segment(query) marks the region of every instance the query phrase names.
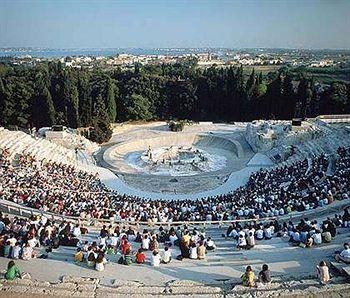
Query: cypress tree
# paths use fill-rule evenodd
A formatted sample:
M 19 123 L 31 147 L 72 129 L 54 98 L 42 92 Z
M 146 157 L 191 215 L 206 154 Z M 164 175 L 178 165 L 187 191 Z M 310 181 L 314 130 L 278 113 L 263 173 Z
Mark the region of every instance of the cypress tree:
M 282 109 L 281 118 L 284 119 L 290 119 L 294 116 L 295 110 L 295 94 L 293 85 L 292 81 L 292 77 L 289 72 L 287 72 L 284 78 L 282 88 L 282 96 L 283 100 L 282 105 Z
M 108 77 L 107 79 L 106 86 L 106 109 L 110 122 L 114 122 L 116 119 L 116 105 L 115 94 L 116 88 L 114 83 L 111 78 Z

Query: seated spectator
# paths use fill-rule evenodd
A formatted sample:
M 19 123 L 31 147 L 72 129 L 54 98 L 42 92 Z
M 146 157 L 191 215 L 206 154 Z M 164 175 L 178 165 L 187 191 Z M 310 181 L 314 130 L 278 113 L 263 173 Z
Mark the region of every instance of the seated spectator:
M 146 251 L 149 250 L 150 240 L 147 234 L 145 235 L 144 236 L 142 240 L 141 248 Z
M 190 249 L 187 243 L 188 242 L 183 241 L 183 238 L 180 243 L 180 247 L 181 255 L 177 258 L 181 260 L 184 258 L 189 258 L 190 253 Z
M 214 251 L 216 248 L 216 246 L 214 242 L 211 237 L 208 237 L 206 243 L 206 250 L 210 251 Z
M 89 242 L 87 241 L 86 241 L 80 245 L 81 250 L 85 253 L 88 251 L 89 246 Z
M 255 245 L 255 240 L 254 233 L 251 231 L 250 231 L 246 239 L 247 243 L 247 244 L 246 248 L 249 249 L 253 248 Z
M 118 245 L 119 237 L 114 233 L 109 237 L 108 241 L 109 245 L 110 245 L 115 249 L 116 249 Z
M 246 248 L 247 244 L 246 240 L 243 234 L 241 234 L 237 240 L 237 249 L 240 249 L 238 250 Z
M 198 259 L 197 248 L 195 242 L 192 242 L 190 246 L 190 253 L 189 258 L 192 259 Z
M 265 240 L 269 240 L 271 239 L 273 234 L 272 229 L 272 227 L 268 227 L 264 229 L 264 236 Z
M 103 249 L 105 248 L 107 241 L 107 236 L 103 237 L 100 236 L 98 239 L 99 246 Z
M 159 267 L 161 262 L 161 259 L 159 255 L 158 251 L 154 250 L 152 254 L 151 263 L 151 265 L 155 267 Z
M 102 229 L 100 231 L 100 235 L 98 236 L 105 238 L 103 237 L 107 237 L 109 233 L 107 228 L 106 225 L 103 225 Z
M 95 269 L 98 271 L 104 271 L 105 267 L 105 265 L 107 262 L 106 257 L 105 259 L 104 253 L 100 252 L 97 257 L 95 263 Z
M 3 256 L 6 257 L 10 257 L 11 255 L 12 248 L 10 243 L 11 242 L 7 240 L 5 243 L 3 250 Z
M 115 255 L 115 248 L 111 245 L 109 244 L 106 249 L 106 254 L 109 255 Z
M 178 245 L 178 238 L 175 232 L 175 230 L 172 230 L 169 236 L 169 240 L 172 246 Z
M 298 230 L 294 229 L 291 235 L 290 241 L 294 244 L 297 245 L 299 245 L 301 241 L 300 240 L 300 234 Z
M 72 231 L 72 233 L 76 238 L 77 236 L 77 238 L 81 236 L 81 230 L 79 224 L 76 224 Z
M 344 244 L 344 249 L 338 254 L 335 255 L 335 258 L 337 262 L 343 262 L 349 264 L 350 264 L 350 245 L 347 243 Z
M 350 216 L 349 207 L 348 207 L 344 209 L 344 213 L 342 217 L 342 223 L 343 227 L 350 227 Z
M 316 274 L 318 279 L 320 283 L 324 285 L 330 282 L 330 276 L 328 267 L 325 261 L 321 261 L 317 267 L 316 265 Z
M 123 239 L 121 243 L 121 252 L 124 256 L 129 249 L 131 251 L 132 248 L 130 242 L 126 239 L 126 235 L 124 238 L 123 236 Z
M 322 238 L 324 243 L 331 243 L 332 237 L 330 232 L 328 231 L 324 231 L 322 234 Z
M 187 230 L 185 230 L 183 235 L 182 238 L 182 242 L 183 242 L 185 246 L 189 247 L 190 246 L 190 242 L 191 238 L 189 234 L 189 231 Z
M 165 246 L 162 258 L 162 263 L 167 264 L 171 262 L 171 251 L 168 246 Z
M 206 248 L 203 241 L 202 240 L 199 244 L 198 248 L 197 246 L 197 251 L 198 259 L 202 260 L 205 259 L 206 255 Z
M 128 265 L 128 266 L 132 264 L 132 258 L 131 249 L 127 249 L 123 257 L 123 263 L 124 265 Z
M 260 227 L 259 225 L 259 228 L 256 232 L 256 239 L 259 240 L 263 240 L 264 238 L 264 232 L 261 225 Z
M 313 242 L 314 242 L 312 237 L 310 236 L 308 236 L 305 243 L 306 247 L 307 248 L 311 248 L 313 246 Z
M 14 259 L 19 259 L 20 257 L 21 249 L 22 249 L 19 242 L 16 242 L 15 246 L 12 249 L 12 256 L 10 256 Z
M 88 255 L 87 262 L 87 266 L 90 267 L 95 267 L 95 263 L 96 259 L 95 254 L 93 251 L 90 251 Z
M 11 260 L 8 264 L 7 269 L 5 275 L 5 279 L 8 280 L 13 280 L 17 278 L 22 278 L 21 272 L 20 271 L 16 265 L 14 261 Z
M 258 277 L 260 283 L 264 285 L 269 284 L 270 284 L 272 280 L 271 277 L 271 273 L 267 264 L 265 264 L 262 266 L 262 270 L 259 272 Z
M 128 237 L 129 242 L 130 241 L 134 241 L 136 238 L 135 231 L 130 227 L 129 227 L 126 233 Z
M 74 256 L 74 259 L 76 263 L 80 263 L 84 261 L 84 255 L 81 249 L 81 248 L 78 247 Z
M 159 248 L 159 241 L 158 243 L 156 235 L 153 235 L 151 238 L 150 242 L 149 243 L 149 250 L 154 251 L 152 250 L 157 250 L 158 252 Z
M 316 230 L 314 234 L 313 233 L 312 237 L 314 241 L 314 244 L 317 245 L 322 244 L 322 236 L 320 230 Z
M 22 259 L 25 260 L 29 260 L 36 257 L 36 255 L 32 247 L 31 247 L 29 243 L 27 243 L 23 249 Z
M 247 266 L 246 269 L 245 273 L 241 276 L 241 281 L 242 279 L 243 286 L 251 287 L 255 287 L 255 276 L 253 271 L 251 267 L 252 266 Z
M 145 263 L 146 257 L 142 249 L 140 248 L 137 253 L 136 256 L 136 262 L 137 264 L 141 264 Z

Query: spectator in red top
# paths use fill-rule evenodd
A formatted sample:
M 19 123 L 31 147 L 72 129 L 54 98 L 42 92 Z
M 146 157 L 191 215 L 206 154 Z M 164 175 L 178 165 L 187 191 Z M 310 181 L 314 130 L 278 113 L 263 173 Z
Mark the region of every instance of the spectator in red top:
M 121 251 L 124 256 L 128 250 L 131 250 L 131 245 L 128 241 L 127 239 L 126 239 L 122 241 L 121 246 Z
M 136 263 L 140 264 L 145 263 L 146 257 L 142 249 L 140 248 L 137 253 L 136 256 Z

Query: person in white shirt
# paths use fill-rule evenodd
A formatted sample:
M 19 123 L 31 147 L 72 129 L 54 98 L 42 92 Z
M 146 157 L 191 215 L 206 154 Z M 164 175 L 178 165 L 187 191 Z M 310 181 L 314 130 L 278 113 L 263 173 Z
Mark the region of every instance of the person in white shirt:
M 318 245 L 322 243 L 322 236 L 320 231 L 318 230 L 316 230 L 314 234 L 312 236 L 315 245 Z
M 11 248 L 12 247 L 14 247 L 17 241 L 17 239 L 12 235 L 9 236 L 11 237 L 6 240 L 10 243 Z
M 271 227 L 267 227 L 269 228 L 265 228 L 264 231 L 264 235 L 266 240 L 270 240 L 272 237 L 272 231 Z
M 238 237 L 243 236 L 244 238 L 246 234 L 244 230 L 240 230 L 238 233 Z
M 28 239 L 27 241 L 31 248 L 33 248 L 40 243 L 39 242 L 36 238 L 30 238 L 32 239 Z
M 341 261 L 345 263 L 350 264 L 350 245 L 347 243 L 344 244 L 344 249 L 339 253 L 341 254 L 336 254 L 335 259 L 339 262 Z
M 144 250 L 149 250 L 150 239 L 149 238 L 147 234 L 146 234 L 142 240 L 141 248 Z
M 21 247 L 18 241 L 13 248 L 12 251 L 12 256 L 10 256 L 14 259 L 19 259 L 21 250 Z
M 208 237 L 206 242 L 206 246 L 205 244 L 207 250 L 210 251 L 212 251 L 216 249 L 216 246 L 214 242 L 211 238 L 212 237 Z
M 300 233 L 296 230 L 294 230 L 291 236 L 291 242 L 296 243 L 294 244 L 299 244 L 300 242 Z
M 247 244 L 245 237 L 242 235 L 240 235 L 237 241 L 237 248 L 240 249 L 246 248 Z
M 189 258 L 192 259 L 197 259 L 198 257 L 196 244 L 193 242 L 191 245 L 190 250 L 190 254 Z
M 256 239 L 258 240 L 262 240 L 264 237 L 264 232 L 261 227 L 256 231 Z
M 77 225 L 72 229 L 72 233 L 76 238 L 77 236 L 77 238 L 81 236 L 81 230 L 79 224 L 75 224 Z
M 229 235 L 229 237 L 231 237 L 235 239 L 238 237 L 238 233 L 236 229 L 232 229 L 232 230 Z
M 109 241 L 108 241 L 110 245 L 114 248 L 116 248 L 118 246 L 118 242 L 119 238 L 115 235 L 117 234 L 111 234 L 113 235 L 109 237 Z
M 106 258 L 105 258 L 103 253 L 100 253 L 96 259 L 95 265 L 95 269 L 98 271 L 103 271 L 105 269 L 105 265 L 107 262 Z
M 151 263 L 151 265 L 155 267 L 159 267 L 160 266 L 161 258 L 158 252 L 159 251 L 154 250 L 152 254 Z
M 176 241 L 178 240 L 178 238 L 175 232 L 176 231 L 172 231 L 172 232 L 169 237 L 169 240 L 172 246 L 174 246 Z
M 169 247 L 166 246 L 164 249 L 163 255 L 162 258 L 162 263 L 166 264 L 170 263 L 171 259 L 171 249 L 170 251 Z
M 103 246 L 101 247 L 105 248 L 106 244 L 107 237 L 99 237 L 99 246 Z

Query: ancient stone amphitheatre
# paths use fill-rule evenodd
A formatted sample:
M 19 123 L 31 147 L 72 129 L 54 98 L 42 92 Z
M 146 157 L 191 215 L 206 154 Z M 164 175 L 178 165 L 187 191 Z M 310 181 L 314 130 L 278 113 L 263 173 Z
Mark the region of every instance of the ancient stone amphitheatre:
M 61 141 L 59 145 L 41 138 L 35 138 L 24 133 L 1 129 L 0 134 L 0 148 L 9 151 L 9 160 L 18 167 L 20 154 L 29 154 L 39 159 L 50 159 L 94 174 L 99 173 L 102 182 L 114 192 L 121 210 L 127 215 L 133 209 L 138 214 L 152 208 L 163 214 L 172 207 L 161 208 L 152 206 L 152 199 L 165 206 L 167 201 L 179 201 L 181 213 L 200 205 L 201 210 L 208 210 L 209 200 L 217 200 L 217 204 L 211 205 L 210 214 L 220 211 L 224 203 L 221 198 L 246 184 L 251 174 L 263 168 L 267 171 L 299 165 L 304 161 L 305 171 L 303 175 L 307 176 L 319 167 L 314 165 L 319 156 L 323 156 L 324 178 L 339 175 L 337 151 L 339 147 L 349 148 L 350 142 L 350 122 L 348 116 L 334 117 L 325 116 L 307 120 L 300 126 L 292 126 L 288 121 L 256 121 L 252 123 L 221 124 L 197 123 L 186 126 L 183 132 L 170 132 L 166 123 L 156 122 L 145 124 L 115 124 L 112 140 L 97 149 L 88 143 L 76 153 Z M 236 240 L 224 236 L 231 222 L 267 224 L 273 218 L 245 219 L 243 212 L 251 207 L 244 206 L 241 217 L 203 221 L 204 220 L 175 222 L 165 219 L 136 222 L 135 217 L 106 217 L 107 224 L 117 225 L 122 229 L 131 228 L 142 233 L 143 229 L 159 232 L 160 225 L 166 229 L 186 226 L 192 232 L 204 233 L 215 241 L 216 250 L 208 253 L 205 260 L 175 259 L 181 253 L 178 247 L 172 247 L 172 263 L 155 267 L 150 266 L 151 252 L 146 252 L 147 262 L 141 265 L 133 264 L 129 266 L 118 264 L 120 253 L 110 255 L 103 273 L 74 262 L 75 247 L 62 245 L 47 254 L 46 259 L 15 260 L 22 271 L 30 273 L 31 278 L 12 282 L 2 281 L 0 294 L 8 297 L 12 295 L 41 296 L 45 295 L 90 297 L 159 296 L 182 297 L 189 294 L 198 297 L 247 297 L 306 296 L 311 295 L 345 297 L 350 292 L 345 273 L 348 267 L 333 263 L 333 282 L 326 286 L 320 286 L 315 279 L 315 266 L 322 260 L 334 262 L 334 250 L 339 250 L 350 235 L 349 228 L 339 227 L 335 238 L 329 244 L 325 243 L 309 249 L 291 245 L 286 238 L 273 235 L 272 239 L 258 241 L 252 250 L 236 250 Z M 35 209 L 28 207 L 25 202 L 1 199 L 1 210 L 11 218 L 15 216 L 26 218 L 32 215 L 44 215 L 46 219 L 64 220 L 74 223 L 80 222 L 89 232 L 78 237 L 81 243 L 101 240 L 102 219 L 84 216 L 81 212 L 81 218 L 52 213 L 48 207 Z M 350 204 L 347 198 L 314 209 L 296 210 L 289 214 L 275 213 L 280 223 L 291 221 L 297 224 L 302 218 L 315 219 L 320 223 L 328 217 L 334 218 L 335 214 L 343 214 L 344 208 Z M 251 265 L 257 274 L 264 263 L 270 264 L 274 283 L 261 289 L 242 288 L 240 278 L 247 265 Z M 35 248 L 38 256 L 46 254 L 44 246 Z M 0 258 L 0 265 L 3 270 L 8 262 L 8 258 Z M 141 245 L 132 238 L 131 243 L 134 251 Z M 78 208 L 85 203 L 78 200 L 79 204 L 73 204 L 71 209 Z M 1 185 L 0 191 L 6 193 L 6 185 Z M 280 187 L 289 187 L 289 180 Z M 214 197 L 203 203 L 199 200 Z M 104 189 L 101 201 L 108 191 Z M 165 249 L 162 242 L 159 250 Z
M 133 188 L 155 193 L 167 195 L 195 194 L 214 189 L 225 184 L 231 173 L 242 169 L 252 153 L 243 136 L 243 128 L 208 124 L 187 126 L 185 132 L 177 133 L 167 131 L 165 123 L 154 123 L 150 125 L 135 126 L 129 130 L 123 126 L 123 131 L 115 135 L 111 142 L 101 149 L 102 158 L 100 164 L 110 169 L 122 179 L 125 184 Z

